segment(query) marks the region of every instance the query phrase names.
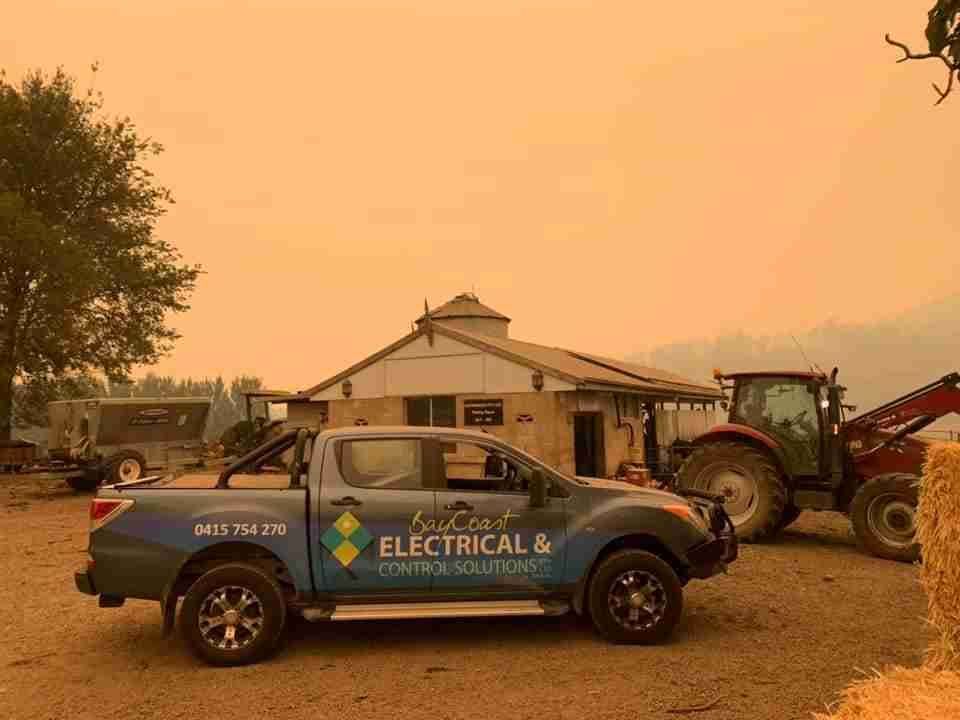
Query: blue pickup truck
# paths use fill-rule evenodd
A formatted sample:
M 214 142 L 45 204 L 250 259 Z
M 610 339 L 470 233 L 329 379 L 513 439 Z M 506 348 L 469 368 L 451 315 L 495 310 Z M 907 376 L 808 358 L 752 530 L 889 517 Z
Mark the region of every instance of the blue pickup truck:
M 120 607 L 128 597 L 160 602 L 165 635 L 174 628 L 179 603 L 179 632 L 198 657 L 214 665 L 239 665 L 263 659 L 278 647 L 290 612 L 312 621 L 562 614 L 571 610 L 590 617 L 598 633 L 616 643 L 656 643 L 668 638 L 682 615 L 682 588 L 692 578 L 707 578 L 723 571 L 738 556 L 735 532 L 719 498 L 695 492 L 685 497 L 615 481 L 567 476 L 487 433 L 458 429 L 403 427 L 359 427 L 321 432 L 290 431 L 253 450 L 217 475 L 152 477 L 101 487 L 91 502 L 88 560 L 74 578 L 79 591 L 99 597 L 100 607 Z

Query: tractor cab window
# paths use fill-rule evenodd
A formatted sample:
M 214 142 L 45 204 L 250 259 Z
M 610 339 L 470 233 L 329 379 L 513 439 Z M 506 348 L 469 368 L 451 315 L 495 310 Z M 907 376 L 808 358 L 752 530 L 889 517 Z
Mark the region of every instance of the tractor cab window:
M 779 440 L 792 460 L 795 471 L 800 474 L 817 474 L 819 469 L 820 424 L 821 413 L 817 388 L 811 383 L 801 378 L 757 377 L 742 381 L 738 388 L 733 415 L 736 421 L 763 431 Z

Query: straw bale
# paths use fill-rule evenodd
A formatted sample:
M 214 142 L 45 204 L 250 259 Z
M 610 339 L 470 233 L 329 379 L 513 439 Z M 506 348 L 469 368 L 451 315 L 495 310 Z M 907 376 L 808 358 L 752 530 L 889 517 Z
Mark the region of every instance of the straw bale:
M 814 713 L 815 720 L 955 720 L 960 717 L 960 673 L 949 671 L 936 671 L 925 668 L 911 669 L 896 667 L 882 673 L 876 673 L 873 677 L 855 682 L 844 691 L 842 700 L 832 714 Z
M 939 635 L 927 651 L 924 666 L 915 670 L 896 667 L 854 683 L 846 689 L 840 702 L 828 714 L 814 713 L 817 720 L 960 720 L 960 581 L 960 443 L 934 445 L 929 449 L 920 485 L 917 538 L 922 548 L 921 583 L 928 597 L 928 619 Z
M 922 548 L 921 582 L 928 597 L 928 619 L 938 632 L 938 638 L 929 649 L 926 658 L 926 666 L 933 670 L 943 669 L 960 670 L 960 443 L 946 443 L 933 446 L 928 452 L 921 483 L 918 516 L 918 539 Z

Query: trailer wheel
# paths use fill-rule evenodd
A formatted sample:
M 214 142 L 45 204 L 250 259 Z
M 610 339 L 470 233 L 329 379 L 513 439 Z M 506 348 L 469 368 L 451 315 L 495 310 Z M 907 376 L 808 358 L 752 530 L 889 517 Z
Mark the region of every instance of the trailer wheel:
M 255 566 L 243 563 L 230 563 L 213 569 L 201 576 L 189 589 L 184 597 L 179 616 L 180 631 L 195 655 L 209 664 L 220 666 L 235 666 L 257 662 L 273 652 L 280 642 L 286 623 L 286 602 L 281 589 L 276 580 Z
M 767 455 L 748 445 L 734 442 L 717 442 L 698 447 L 684 462 L 677 475 L 677 484 L 682 488 L 705 490 L 726 497 L 725 508 L 735 527 L 739 539 L 745 542 L 755 542 L 768 538 L 777 532 L 787 501 L 787 493 L 776 466 Z
M 146 461 L 140 453 L 130 450 L 123 450 L 108 458 L 104 464 L 106 469 L 104 474 L 106 482 L 110 484 L 133 481 L 144 476 L 146 469 Z
M 862 549 L 877 557 L 904 562 L 915 562 L 920 557 L 920 546 L 915 540 L 918 498 L 917 477 L 909 474 L 894 473 L 874 477 L 861 485 L 851 503 L 850 516 L 858 543 Z

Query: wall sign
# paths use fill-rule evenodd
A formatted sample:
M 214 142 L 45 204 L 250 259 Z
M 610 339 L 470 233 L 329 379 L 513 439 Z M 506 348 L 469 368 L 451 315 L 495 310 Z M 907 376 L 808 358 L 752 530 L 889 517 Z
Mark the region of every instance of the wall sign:
M 503 399 L 496 399 L 494 400 L 464 400 L 464 427 L 479 426 L 503 426 Z

